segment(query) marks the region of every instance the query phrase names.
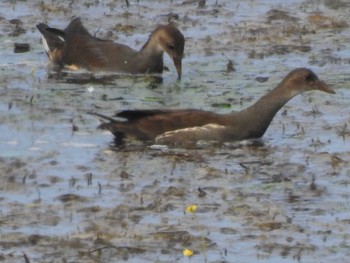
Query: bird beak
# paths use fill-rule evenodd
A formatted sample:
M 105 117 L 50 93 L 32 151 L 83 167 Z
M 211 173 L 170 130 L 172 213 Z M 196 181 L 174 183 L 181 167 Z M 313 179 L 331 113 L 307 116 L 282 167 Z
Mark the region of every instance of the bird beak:
M 176 68 L 178 74 L 178 78 L 179 80 L 181 79 L 182 71 L 182 58 L 180 57 L 173 57 L 173 61 Z
M 323 91 L 327 93 L 334 94 L 336 93 L 331 87 L 324 82 L 323 81 L 319 81 L 315 83 L 315 88 L 319 90 Z

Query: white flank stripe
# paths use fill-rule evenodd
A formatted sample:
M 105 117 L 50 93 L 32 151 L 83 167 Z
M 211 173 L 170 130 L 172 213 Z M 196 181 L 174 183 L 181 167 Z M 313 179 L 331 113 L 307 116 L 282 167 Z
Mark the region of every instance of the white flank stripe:
M 46 37 L 42 37 L 42 40 L 44 48 L 47 54 L 48 53 L 49 55 L 50 49 L 45 38 Z

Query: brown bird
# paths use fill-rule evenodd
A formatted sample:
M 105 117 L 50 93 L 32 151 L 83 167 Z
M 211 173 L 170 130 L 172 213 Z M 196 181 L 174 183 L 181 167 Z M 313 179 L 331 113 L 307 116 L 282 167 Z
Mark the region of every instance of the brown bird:
M 162 25 L 152 32 L 149 38 L 139 52 L 123 44 L 97 38 L 91 35 L 84 27 L 81 22 L 80 18 L 74 18 L 64 30 L 52 28 L 42 22 L 36 26 L 43 36 L 43 42 L 47 55 L 52 62 L 62 68 L 65 67 L 72 69 L 84 68 L 93 71 L 102 71 L 119 72 L 135 74 L 161 74 L 163 70 L 163 53 L 165 52 L 172 58 L 178 74 L 178 78 L 181 79 L 182 69 L 182 61 L 185 41 L 183 35 L 177 28 L 172 25 Z
M 199 140 L 222 142 L 249 139 L 258 138 L 262 137 L 267 129 L 276 113 L 292 98 L 300 93 L 310 90 L 318 90 L 334 94 L 334 90 L 318 78 L 314 72 L 305 68 L 299 68 L 290 72 L 282 81 L 278 86 L 264 96 L 251 106 L 239 112 L 235 112 L 227 114 L 217 114 L 213 112 L 193 109 L 177 110 L 128 110 L 117 113 L 116 117 L 125 119 L 124 121 L 116 120 L 100 114 L 93 113 L 111 122 L 101 124 L 100 128 L 110 130 L 116 137 L 116 142 L 122 142 L 123 138 L 128 137 L 133 137 L 140 140 L 154 140 L 158 143 L 176 145 L 196 143 Z

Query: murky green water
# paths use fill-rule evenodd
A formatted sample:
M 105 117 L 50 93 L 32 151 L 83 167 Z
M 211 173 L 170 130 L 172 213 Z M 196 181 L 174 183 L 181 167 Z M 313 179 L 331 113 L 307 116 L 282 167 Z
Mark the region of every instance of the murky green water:
M 348 46 L 350 33 L 348 15 L 350 7 L 345 1 L 206 1 L 204 8 L 188 1 L 130 1 L 130 8 L 122 1 L 97 1 L 77 0 L 69 2 L 46 1 L 5 1 L 0 4 L 0 165 L 1 176 L 0 195 L 0 262 L 25 262 L 25 255 L 30 262 L 188 262 L 181 252 L 186 248 L 195 251 L 189 262 L 345 262 L 350 252 L 349 135 L 350 116 L 348 72 L 350 57 Z M 263 138 L 263 146 L 227 144 L 220 147 L 204 146 L 197 149 L 177 149 L 151 148 L 141 144 L 133 144 L 122 150 L 111 147 L 113 135 L 96 129 L 100 121 L 86 112 L 93 110 L 112 116 L 118 110 L 140 108 L 199 108 L 223 113 L 247 107 L 273 87 L 294 67 L 310 67 L 337 91 L 336 95 L 314 92 L 308 92 L 293 99 L 279 112 Z M 140 48 L 157 24 L 166 23 L 175 13 L 179 17 L 174 20 L 186 37 L 182 82 L 176 82 L 176 72 L 169 58 L 164 57 L 170 72 L 165 72 L 163 84 L 151 85 L 149 79 L 75 73 L 60 78 L 51 74 L 35 24 L 44 21 L 58 28 L 64 28 L 72 16 L 81 16 L 85 25 L 92 33 Z M 13 53 L 14 42 L 30 44 L 30 52 Z M 116 24 L 135 26 L 132 32 L 118 32 L 113 29 Z M 184 213 L 189 204 L 199 205 L 196 214 Z M 226 72 L 227 58 L 233 60 L 236 71 Z M 269 77 L 265 83 L 256 82 L 256 77 Z M 199 187 L 207 194 L 200 196 Z

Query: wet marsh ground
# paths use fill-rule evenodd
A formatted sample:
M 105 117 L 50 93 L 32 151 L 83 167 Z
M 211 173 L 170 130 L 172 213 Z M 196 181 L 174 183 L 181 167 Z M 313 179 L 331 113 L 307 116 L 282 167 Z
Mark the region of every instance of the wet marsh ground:
M 268 1 L 207 1 L 203 7 L 194 1 L 130 1 L 130 7 L 123 1 L 46 1 L 4 1 L 0 3 L 0 201 L 0 261 L 7 262 L 314 262 L 345 262 L 350 256 L 350 207 L 349 176 L 350 94 L 349 73 L 350 5 L 345 1 L 312 0 Z M 86 113 L 92 110 L 108 115 L 124 109 L 179 108 L 199 108 L 223 113 L 247 107 L 276 85 L 294 67 L 310 67 L 322 79 L 333 86 L 337 93 L 333 95 L 317 92 L 307 92 L 292 99 L 277 115 L 259 144 L 231 143 L 219 146 L 203 145 L 195 149 L 180 149 L 156 147 L 135 142 L 122 149 L 113 147 L 111 134 L 95 129 L 101 121 Z M 44 21 L 55 27 L 64 28 L 73 16 L 80 16 L 89 31 L 99 36 L 140 48 L 157 24 L 174 21 L 186 37 L 185 56 L 183 63 L 183 80 L 176 82 L 176 72 L 169 58 L 164 57 L 169 70 L 163 74 L 163 83 L 155 84 L 148 78 L 78 72 L 55 75 L 51 71 L 35 25 Z M 29 52 L 14 53 L 14 43 L 29 43 Z M 192 204 L 199 206 L 196 213 L 185 213 L 186 207 Z M 193 249 L 194 255 L 189 259 L 182 254 L 184 248 Z M 230 66 L 229 60 L 233 62 L 234 72 Z

